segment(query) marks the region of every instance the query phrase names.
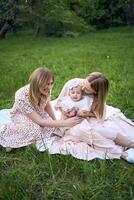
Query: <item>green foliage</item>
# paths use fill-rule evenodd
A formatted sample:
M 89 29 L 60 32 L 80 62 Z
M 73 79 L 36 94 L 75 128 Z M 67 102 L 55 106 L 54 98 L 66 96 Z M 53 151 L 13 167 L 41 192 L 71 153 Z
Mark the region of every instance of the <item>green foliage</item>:
M 80 32 L 86 32 L 88 29 L 88 27 L 82 18 L 78 17 L 75 13 L 70 11 L 71 10 L 66 10 L 62 7 L 57 7 L 59 8 L 50 11 L 45 15 L 46 19 L 45 26 L 45 31 L 46 35 L 51 36 L 51 35 L 60 36 L 72 35 L 72 36 Z
M 17 5 L 17 1 L 15 0 L 1 0 L 0 3 L 0 27 L 4 24 L 7 19 L 13 19 L 16 17 L 17 11 L 17 7 L 16 9 Z
M 134 4 L 133 0 L 73 0 L 56 0 L 58 1 L 52 0 L 18 0 L 1 0 L 0 5 L 0 26 L 2 26 L 8 18 L 15 19 L 17 26 L 24 29 L 28 28 L 32 28 L 34 30 L 34 34 L 37 35 L 40 33 L 45 34 L 48 36 L 75 36 L 80 34 L 78 33 L 82 33 L 89 32 L 94 30 L 93 26 L 97 28 L 97 29 L 108 28 L 112 26 L 119 26 L 129 24 L 134 24 Z
M 44 33 L 48 36 L 63 36 L 70 35 L 74 36 L 80 32 L 84 32 L 88 31 L 88 27 L 86 23 L 82 18 L 77 16 L 76 13 L 70 10 L 69 9 L 67 1 L 61 1 L 59 0 L 55 2 L 54 0 L 49 0 L 47 1 L 41 0 L 39 1 L 32 1 L 32 3 L 28 1 L 26 1 L 28 2 L 22 5 L 25 7 L 22 7 L 22 12 L 24 16 L 23 20 L 24 24 L 28 24 L 32 27 L 33 27 L 35 31 L 35 36 L 39 33 Z
M 125 5 L 126 0 L 90 0 L 86 0 L 83 8 L 83 12 L 81 13 L 85 19 L 86 19 L 89 24 L 95 25 L 98 29 L 103 28 L 107 28 L 111 26 L 115 26 L 122 25 L 126 24 L 126 20 Z

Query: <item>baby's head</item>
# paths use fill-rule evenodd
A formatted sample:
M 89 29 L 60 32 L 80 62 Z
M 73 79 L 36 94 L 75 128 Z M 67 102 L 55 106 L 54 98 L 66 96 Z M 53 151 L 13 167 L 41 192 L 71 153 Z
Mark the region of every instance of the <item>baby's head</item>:
M 69 95 L 72 100 L 76 102 L 81 100 L 82 98 L 82 86 L 81 85 L 77 83 L 72 83 L 74 84 L 70 85 L 69 90 Z

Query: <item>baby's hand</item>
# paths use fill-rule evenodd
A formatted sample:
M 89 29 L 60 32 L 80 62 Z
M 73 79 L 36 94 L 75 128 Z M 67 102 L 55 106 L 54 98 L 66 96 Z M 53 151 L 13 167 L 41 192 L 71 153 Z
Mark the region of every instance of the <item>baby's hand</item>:
M 73 109 L 68 109 L 65 113 L 65 114 L 67 117 L 71 117 L 76 116 L 76 111 Z
M 72 110 L 67 114 L 69 114 L 69 118 L 70 117 L 76 116 L 76 110 L 72 109 L 74 110 Z
M 90 112 L 88 111 L 84 111 L 78 110 L 77 112 L 77 116 L 84 117 L 88 117 Z

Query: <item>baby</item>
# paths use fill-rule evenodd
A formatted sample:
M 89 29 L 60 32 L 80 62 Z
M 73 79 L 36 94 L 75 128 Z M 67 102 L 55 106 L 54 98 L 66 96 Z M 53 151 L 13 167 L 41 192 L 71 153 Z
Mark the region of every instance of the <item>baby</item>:
M 68 96 L 65 96 L 59 99 L 57 103 L 57 107 L 58 107 L 62 114 L 62 118 L 64 119 L 68 117 L 72 117 L 76 115 L 81 116 L 79 115 L 83 112 L 87 112 L 91 111 L 91 107 L 93 102 L 93 98 L 88 96 L 84 96 L 83 94 L 82 87 L 78 82 L 79 81 L 75 81 L 74 83 L 70 85 L 69 89 Z
M 93 99 L 92 97 L 86 96 L 83 95 L 82 86 L 77 80 L 76 82 L 75 82 L 69 86 L 68 96 L 65 96 L 59 99 L 56 106 L 56 109 L 59 109 L 62 114 L 61 118 L 65 119 L 69 117 L 78 116 L 80 116 L 82 112 L 90 112 L 92 107 Z M 66 128 L 64 128 L 64 133 L 63 140 L 65 141 L 82 142 L 82 141 L 86 142 L 90 145 L 92 146 L 93 138 L 92 139 L 92 134 L 87 125 L 89 123 L 85 122 L 88 121 L 85 119 L 79 127 L 79 131 L 76 126 L 70 129 Z M 82 125 L 82 130 L 84 130 L 85 131 L 81 131 L 81 127 Z

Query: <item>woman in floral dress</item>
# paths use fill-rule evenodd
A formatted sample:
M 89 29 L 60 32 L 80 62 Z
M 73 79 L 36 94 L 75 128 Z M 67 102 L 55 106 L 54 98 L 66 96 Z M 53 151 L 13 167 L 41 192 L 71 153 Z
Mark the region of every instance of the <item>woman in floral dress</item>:
M 32 143 L 38 143 L 43 139 L 49 137 L 53 134 L 62 134 L 61 130 L 57 127 L 70 127 L 77 124 L 82 120 L 78 117 L 74 117 L 70 119 L 64 120 L 56 120 L 55 115 L 51 106 L 50 98 L 51 90 L 53 86 L 54 80 L 53 74 L 49 70 L 45 68 L 37 68 L 31 75 L 29 80 L 30 82 L 29 84 L 21 88 L 16 92 L 15 97 L 15 102 L 10 112 L 11 119 L 10 123 L 4 124 L 0 129 L 0 145 L 7 148 L 5 150 L 9 151 L 13 148 L 17 148 L 21 147 L 26 146 Z

